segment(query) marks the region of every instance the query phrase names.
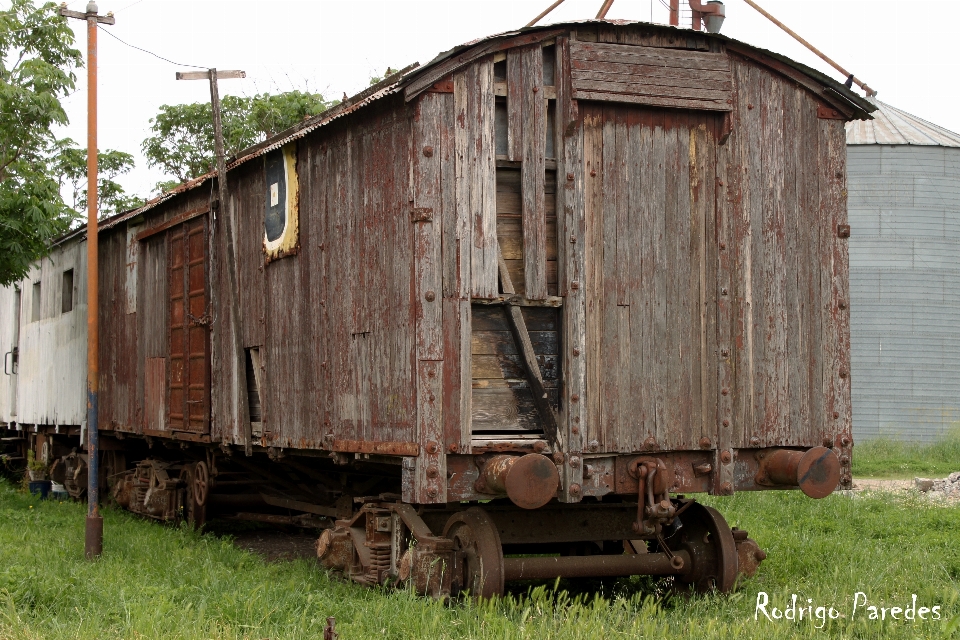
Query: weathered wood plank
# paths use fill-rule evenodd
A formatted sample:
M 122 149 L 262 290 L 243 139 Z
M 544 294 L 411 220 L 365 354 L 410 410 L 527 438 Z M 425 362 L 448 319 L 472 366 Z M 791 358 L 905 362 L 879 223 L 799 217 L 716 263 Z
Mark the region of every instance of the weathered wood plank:
M 650 292 L 652 296 L 651 343 L 650 357 L 647 362 L 651 366 L 653 426 L 652 435 L 658 443 L 665 441 L 668 433 L 666 422 L 667 416 L 666 363 L 663 351 L 668 348 L 666 304 L 667 294 L 668 255 L 665 249 L 667 190 L 668 170 L 665 160 L 668 147 L 666 133 L 662 125 L 654 128 L 652 147 L 652 179 L 654 186 L 651 205 L 651 236 L 653 243 L 649 256 L 653 264 Z
M 471 278 L 472 294 L 477 297 L 487 298 L 497 295 L 496 185 L 494 125 L 493 64 L 489 59 L 475 64 L 465 72 L 473 80 L 466 85 L 468 110 L 466 120 L 459 131 L 467 136 L 466 151 L 471 154 L 467 178 L 470 182 L 469 210 L 472 217 L 473 237 Z M 455 81 L 455 96 L 457 86 Z
M 692 88 L 651 81 L 639 82 L 602 80 L 593 78 L 591 74 L 584 74 L 585 77 L 575 76 L 573 82 L 575 92 L 624 94 L 641 99 L 645 97 L 695 101 L 704 101 L 722 103 L 729 99 L 729 90 L 723 90 L 698 87 Z M 729 110 L 729 105 L 725 105 L 725 109 Z
M 686 156 L 687 146 L 681 138 L 682 129 L 676 126 L 675 118 L 679 118 L 678 114 L 666 113 L 664 127 L 664 150 L 663 161 L 665 172 L 664 207 L 661 217 L 662 234 L 656 234 L 661 239 L 663 255 L 663 297 L 662 316 L 658 313 L 657 322 L 662 331 L 658 356 L 663 386 L 663 422 L 658 425 L 657 442 L 659 446 L 671 446 L 678 434 L 678 426 L 682 424 L 686 407 L 674 401 L 677 396 L 683 397 L 683 381 L 681 356 L 684 346 L 685 287 L 687 279 L 681 246 L 689 235 L 687 224 L 688 215 L 682 215 L 683 206 L 681 195 L 688 189 Z
M 827 413 L 822 381 L 824 360 L 820 346 L 823 340 L 821 311 L 819 302 L 822 298 L 820 272 L 820 244 L 821 234 L 829 230 L 820 220 L 819 174 L 820 161 L 818 136 L 807 135 L 806 132 L 819 130 L 815 99 L 800 91 L 801 152 L 798 168 L 802 171 L 801 208 L 804 220 L 803 239 L 805 265 L 800 272 L 803 276 L 804 322 L 808 344 L 808 353 L 804 371 L 809 398 L 809 416 L 810 428 L 816 433 L 826 435 L 832 433 L 832 414 Z
M 454 75 L 454 108 L 455 116 L 454 143 L 455 205 L 457 255 L 455 263 L 457 267 L 457 278 L 456 291 L 460 297 L 469 299 L 473 290 L 472 284 L 473 220 L 472 210 L 469 205 L 472 196 L 475 159 L 475 147 L 467 127 L 470 110 L 470 88 L 473 84 L 473 67 L 469 67 L 462 72 Z
M 705 35 L 695 34 L 688 32 L 683 37 L 675 32 L 665 32 L 657 30 L 635 29 L 623 29 L 613 25 L 599 25 L 598 32 L 593 41 L 600 42 L 650 47 L 664 47 L 672 49 L 683 49 L 709 51 L 711 46 Z
M 572 96 L 578 100 L 584 100 L 610 102 L 619 102 L 666 108 L 704 110 L 729 111 L 731 106 L 724 101 L 701 99 L 679 99 L 666 97 L 639 95 L 631 93 L 583 90 L 575 89 Z
M 554 182 L 560 181 L 560 185 L 554 185 L 554 194 L 549 189 L 549 184 L 545 185 L 545 202 L 548 210 L 552 202 L 554 206 L 554 213 L 558 214 L 557 225 L 557 237 L 565 243 L 569 243 L 569 235 L 564 228 L 566 218 L 562 215 L 564 199 L 563 184 L 566 180 L 566 173 L 563 169 L 563 164 L 565 137 L 565 125 L 563 113 L 564 105 L 569 98 L 569 38 L 560 36 L 554 48 L 555 84 L 556 99 L 553 105 L 554 121 L 554 153 L 558 166 L 554 174 Z M 565 253 L 558 250 L 558 281 L 563 284 L 567 279 L 566 272 Z M 556 294 L 561 295 L 567 292 L 565 286 L 561 283 Z M 548 251 L 551 244 L 554 248 L 558 247 L 556 240 L 551 243 L 548 238 Z
M 455 137 L 456 115 L 453 94 L 437 94 L 440 104 L 440 136 L 439 147 L 433 151 L 440 157 L 441 189 L 441 212 L 440 210 L 442 244 L 441 248 L 443 279 L 443 298 L 465 297 L 466 293 L 460 289 L 458 269 L 460 265 L 459 254 L 459 242 L 456 198 L 457 194 L 456 151 Z
M 608 105 L 600 111 L 602 132 L 600 164 L 596 179 L 601 185 L 599 209 L 588 211 L 588 224 L 596 224 L 595 271 L 596 300 L 598 308 L 596 332 L 600 351 L 591 353 L 592 359 L 597 360 L 596 369 L 599 394 L 599 419 L 603 446 L 617 450 L 620 427 L 620 389 L 629 379 L 623 381 L 620 366 L 620 349 L 627 346 L 619 332 L 618 290 L 624 270 L 618 265 L 617 244 L 618 224 L 623 208 L 623 149 L 618 144 L 625 128 L 622 111 Z
M 586 418 L 586 359 L 584 354 L 587 347 L 585 316 L 586 311 L 585 290 L 586 274 L 584 261 L 585 235 L 584 210 L 584 192 L 587 175 L 583 154 L 584 144 L 584 128 L 579 121 L 579 108 L 572 95 L 568 74 L 561 74 L 558 89 L 558 135 L 562 140 L 558 150 L 559 162 L 558 173 L 563 188 L 558 188 L 558 214 L 562 216 L 563 278 L 559 291 L 565 298 L 563 310 L 562 369 L 565 383 L 560 408 L 564 450 L 570 452 L 582 451 L 589 422 Z M 561 502 L 580 501 L 581 493 L 571 492 L 571 488 L 583 483 L 582 465 L 573 468 L 567 459 L 561 470 Z M 569 67 L 569 41 L 565 38 L 558 38 L 558 56 L 564 66 Z
M 635 113 L 628 113 L 618 110 L 615 127 L 615 145 L 614 162 L 619 183 L 613 191 L 615 200 L 615 236 L 611 242 L 611 248 L 616 254 L 616 304 L 621 305 L 630 305 L 629 290 L 634 287 L 634 278 L 638 272 L 637 268 L 638 254 L 631 251 L 629 246 L 633 225 L 630 220 L 632 211 L 629 207 L 630 195 L 638 177 L 634 172 L 633 162 L 637 160 L 636 154 L 630 143 L 631 132 L 639 128 Z
M 843 121 L 835 120 L 819 120 L 819 137 L 821 160 L 820 184 L 822 225 L 829 227 L 821 227 L 821 248 L 829 251 L 821 257 L 830 270 L 823 270 L 829 278 L 829 286 L 822 288 L 823 338 L 825 344 L 824 385 L 828 417 L 833 421 L 833 429 L 826 431 L 830 435 L 851 438 L 850 336 L 849 297 L 849 261 L 847 239 L 838 236 L 838 226 L 847 224 L 846 196 L 845 145 Z
M 716 373 L 712 393 L 705 398 L 714 402 L 715 410 L 713 421 L 705 421 L 705 437 L 709 438 L 711 448 L 716 452 L 714 462 L 716 469 L 712 490 L 718 492 L 723 482 L 733 482 L 733 464 L 723 464 L 719 452 L 730 447 L 735 398 L 739 392 L 735 377 L 740 372 L 733 369 L 739 350 L 735 338 L 736 332 L 734 324 L 736 301 L 741 299 L 743 288 L 733 284 L 738 281 L 736 260 L 740 249 L 738 234 L 742 218 L 742 199 L 740 190 L 742 182 L 741 143 L 746 132 L 740 124 L 739 91 L 735 90 L 730 134 L 724 144 L 718 148 L 716 156 L 717 206 L 714 231 L 715 275 L 705 283 L 707 310 L 716 309 L 716 352 L 708 353 L 712 358 L 711 365 L 716 362 Z M 735 87 L 740 73 L 734 72 Z M 720 295 L 725 290 L 728 295 Z
M 511 387 L 472 388 L 473 400 L 473 408 L 472 421 L 475 434 L 494 433 L 509 431 L 541 432 L 540 419 L 529 388 L 524 384 Z
M 768 73 L 762 76 L 760 112 L 763 139 L 761 159 L 763 170 L 763 217 L 761 229 L 763 264 L 759 272 L 764 290 L 757 338 L 764 341 L 763 378 L 763 403 L 759 409 L 766 435 L 778 442 L 789 437 L 788 357 L 786 340 L 787 328 L 785 291 L 786 277 L 784 198 L 783 94 L 781 82 Z
M 516 284 L 517 294 L 525 296 L 525 292 L 524 285 L 522 285 L 524 273 L 523 261 L 519 260 L 506 260 L 507 268 L 513 279 Z M 548 288 L 548 292 L 555 289 L 557 285 L 557 261 L 549 259 L 546 263 L 546 276 Z M 550 297 L 545 297 L 541 302 L 547 302 Z M 496 296 L 490 299 L 496 298 Z
M 473 331 L 471 338 L 471 354 L 476 355 L 518 355 L 519 351 L 510 331 Z M 558 355 L 558 334 L 554 331 L 529 331 L 530 342 L 536 355 Z
M 648 82 L 667 85 L 671 82 L 678 82 L 677 86 L 701 86 L 697 83 L 702 82 L 705 88 L 732 90 L 732 80 L 729 70 L 720 71 L 698 70 L 695 76 L 691 76 L 689 69 L 682 67 L 666 67 L 659 65 L 614 61 L 607 62 L 594 60 L 571 60 L 571 77 L 633 82 Z
M 523 260 L 523 249 L 522 224 L 520 218 L 513 218 L 498 214 L 497 224 L 498 228 L 498 240 L 504 260 Z M 557 218 L 547 218 L 546 225 L 546 261 L 558 260 L 557 243 Z
M 617 61 L 630 63 L 655 65 L 663 67 L 676 67 L 689 69 L 692 71 L 701 69 L 705 70 L 722 71 L 731 69 L 729 58 L 723 54 L 685 50 L 680 50 L 600 43 L 583 43 L 575 41 L 571 43 L 571 58 L 576 61 L 596 60 L 602 62 L 613 62 Z
M 473 357 L 472 370 L 471 374 L 473 379 L 505 379 L 518 380 L 525 379 L 526 369 L 520 356 L 479 355 Z M 550 356 L 537 356 L 542 379 L 545 382 L 558 379 L 559 365 L 559 356 L 552 355 Z
M 463 427 L 465 419 L 463 415 L 464 407 L 464 389 L 469 390 L 471 375 L 464 376 L 462 358 L 470 359 L 470 353 L 463 354 L 461 350 L 461 335 L 464 311 L 469 317 L 470 311 L 469 302 L 452 297 L 443 299 L 443 326 L 444 352 L 442 384 L 443 408 L 443 440 L 449 452 L 469 453 L 471 439 L 469 431 L 464 434 Z
M 714 386 L 707 382 L 708 376 L 715 379 L 716 375 L 711 363 L 708 370 L 707 355 L 715 353 L 715 342 L 716 330 L 713 324 L 716 306 L 711 306 L 709 314 L 706 308 L 707 258 L 706 240 L 708 219 L 712 221 L 716 205 L 713 188 L 716 179 L 713 172 L 716 155 L 713 127 L 708 128 L 706 118 L 699 113 L 691 117 L 689 148 L 689 192 L 691 233 L 690 244 L 690 282 L 688 290 L 691 301 L 690 327 L 691 345 L 700 346 L 690 350 L 690 385 L 694 390 L 692 396 L 690 424 L 687 430 L 685 445 L 694 449 L 706 430 L 707 405 L 716 403 L 715 397 L 707 392 Z M 715 288 L 716 278 L 711 282 L 710 291 Z
M 804 229 L 807 225 L 800 207 L 801 171 L 799 164 L 801 152 L 799 131 L 802 106 L 801 96 L 795 86 L 783 85 L 781 102 L 783 140 L 782 145 L 783 157 L 782 192 L 783 196 L 785 279 L 784 299 L 786 326 L 786 382 L 787 400 L 785 427 L 792 433 L 806 433 L 811 425 L 806 423 L 808 395 L 806 384 L 806 361 L 810 343 L 805 322 L 803 289 L 806 264 L 803 242 Z
M 507 51 L 506 64 L 507 68 L 507 158 L 511 161 L 519 162 L 523 160 L 524 151 L 523 146 L 524 114 L 523 110 L 525 86 L 524 81 L 524 49 L 512 49 Z
M 419 360 L 417 370 L 418 431 L 419 436 L 420 454 L 416 460 L 414 492 L 416 496 L 416 502 L 423 504 L 438 504 L 446 502 L 446 457 L 443 445 L 442 378 L 443 363 L 437 361 Z
M 631 393 L 626 396 L 626 404 L 633 426 L 620 444 L 622 451 L 635 451 L 640 449 L 644 440 L 655 434 L 655 417 L 652 411 L 654 392 L 653 370 L 648 360 L 654 354 L 652 285 L 655 267 L 652 250 L 655 240 L 652 235 L 656 185 L 653 173 L 654 162 L 652 147 L 654 131 L 645 118 L 640 125 L 631 127 L 629 143 L 637 164 L 633 168 L 628 201 L 631 213 L 631 233 L 627 249 L 637 254 L 634 285 L 629 289 L 630 315 L 630 329 Z
M 522 71 L 521 80 L 522 153 L 521 181 L 522 185 L 525 288 L 526 296 L 531 299 L 543 299 L 548 295 L 546 277 L 546 220 L 544 180 L 546 149 L 546 102 L 543 96 L 543 54 L 539 45 L 521 50 L 520 54 Z
M 474 331 L 510 331 L 509 323 L 503 306 L 485 306 L 475 303 L 472 314 L 472 323 Z M 529 331 L 559 331 L 560 325 L 557 308 L 524 307 L 522 312 L 525 323 Z
M 583 399 L 586 405 L 584 418 L 590 430 L 588 435 L 592 440 L 603 441 L 601 405 L 602 390 L 601 381 L 601 362 L 597 355 L 601 353 L 602 310 L 601 301 L 602 295 L 603 185 L 603 110 L 598 105 L 584 108 L 583 119 L 583 138 L 584 208 L 583 215 L 584 241 L 582 257 L 577 256 L 583 265 L 583 280 L 585 309 L 584 324 L 584 353 L 585 375 Z
M 762 138 L 758 133 L 763 130 L 759 110 L 755 108 L 762 99 L 760 75 L 750 65 L 738 66 L 736 70 L 739 92 L 739 120 L 744 139 L 741 145 L 742 188 L 741 192 L 742 214 L 736 227 L 737 265 L 733 285 L 742 289 L 736 294 L 737 311 L 734 322 L 737 329 L 734 339 L 739 346 L 735 366 L 737 381 L 735 415 L 731 426 L 730 443 L 748 442 L 759 418 L 755 412 L 758 401 L 757 388 L 761 380 L 757 365 L 763 361 L 763 344 L 756 339 L 756 310 L 753 303 L 761 304 L 762 291 L 759 286 L 755 263 L 763 260 L 753 236 L 753 230 L 762 231 Z
M 441 124 L 444 105 L 442 94 L 427 93 L 420 99 L 418 115 L 414 119 L 412 163 L 414 210 L 430 211 L 430 219 L 413 223 L 415 239 L 415 257 L 417 358 L 423 360 L 443 360 L 443 347 L 441 238 L 442 234 L 442 216 L 437 214 L 442 211 L 441 178 L 441 154 L 437 152 L 442 143 Z

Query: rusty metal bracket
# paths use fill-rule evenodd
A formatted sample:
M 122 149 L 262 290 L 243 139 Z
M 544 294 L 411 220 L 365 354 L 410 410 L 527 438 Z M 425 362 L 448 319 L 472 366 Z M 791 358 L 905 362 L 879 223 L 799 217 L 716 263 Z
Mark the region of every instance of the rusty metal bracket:
M 411 223 L 428 222 L 433 222 L 433 208 L 426 208 L 418 207 L 416 208 L 412 208 L 411 213 Z
M 442 80 L 433 84 L 426 92 L 433 93 L 454 93 L 454 84 L 452 80 Z
M 817 117 L 820 119 L 843 120 L 848 119 L 845 115 L 836 109 L 822 105 L 818 105 L 817 112 Z
M 669 471 L 667 466 L 660 458 L 645 458 L 641 457 L 632 461 L 629 466 L 629 474 L 638 479 L 638 493 L 637 518 L 633 525 L 633 530 L 638 534 L 648 536 L 661 534 L 664 525 L 669 525 L 676 516 L 676 509 L 669 497 Z

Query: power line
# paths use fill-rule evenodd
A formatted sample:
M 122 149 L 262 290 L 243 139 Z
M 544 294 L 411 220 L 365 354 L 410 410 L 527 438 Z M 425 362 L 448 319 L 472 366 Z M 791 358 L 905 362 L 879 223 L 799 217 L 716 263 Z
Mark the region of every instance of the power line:
M 120 9 L 114 12 L 114 14 L 116 14 L 126 10 L 144 1 L 145 0 L 135 0 L 135 1 Z
M 201 69 L 207 69 L 210 67 L 175 62 L 169 59 L 147 50 L 129 43 L 119 38 L 109 31 L 103 29 L 98 25 L 101 31 L 125 45 L 132 48 L 157 58 L 161 60 L 176 66 L 191 67 Z

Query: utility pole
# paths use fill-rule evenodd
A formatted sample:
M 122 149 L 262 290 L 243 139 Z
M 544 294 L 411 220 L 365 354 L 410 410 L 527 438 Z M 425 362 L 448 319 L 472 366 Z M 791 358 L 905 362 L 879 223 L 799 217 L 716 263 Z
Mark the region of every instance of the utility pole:
M 245 398 L 247 388 L 246 361 L 242 341 L 241 320 L 239 310 L 238 285 L 232 212 L 228 210 L 227 177 L 221 119 L 221 110 L 217 79 L 240 79 L 245 77 L 245 72 L 236 70 L 220 71 L 211 67 L 208 71 L 194 72 L 176 72 L 176 80 L 209 80 L 215 140 L 219 209 L 223 214 L 226 249 L 226 259 L 228 275 L 228 303 L 232 330 L 233 366 L 237 376 L 237 401 L 239 425 L 244 437 L 245 455 L 252 456 L 252 436 L 249 412 L 249 405 Z M 211 223 L 210 230 L 211 238 L 213 237 L 215 225 Z M 215 212 L 212 220 L 216 220 Z
M 85 555 L 87 559 L 96 559 L 102 554 L 103 540 L 103 523 L 99 508 L 99 453 L 98 418 L 99 361 L 98 293 L 98 174 L 97 113 L 97 34 L 98 24 L 116 24 L 111 11 L 105 16 L 98 16 L 98 5 L 92 0 L 87 4 L 85 13 L 67 10 L 66 3 L 60 4 L 59 15 L 86 21 L 88 46 L 87 55 L 88 93 L 87 169 L 88 177 L 87 198 L 88 206 L 87 243 L 87 348 L 88 356 L 87 401 L 88 506 L 85 530 Z

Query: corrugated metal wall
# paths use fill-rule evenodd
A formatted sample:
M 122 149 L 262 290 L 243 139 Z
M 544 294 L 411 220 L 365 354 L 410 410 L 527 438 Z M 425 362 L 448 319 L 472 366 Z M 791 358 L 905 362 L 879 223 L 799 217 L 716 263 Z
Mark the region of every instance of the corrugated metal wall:
M 854 435 L 860 438 L 888 437 L 928 441 L 943 435 L 960 420 L 960 149 L 934 146 L 848 145 L 851 287 Z
M 54 248 L 20 283 L 22 299 L 20 314 L 18 393 L 18 422 L 23 424 L 80 425 L 86 418 L 85 384 L 86 380 L 86 322 L 82 321 L 86 316 L 86 242 L 68 242 Z M 64 272 L 73 270 L 71 310 L 66 311 L 63 305 Z

